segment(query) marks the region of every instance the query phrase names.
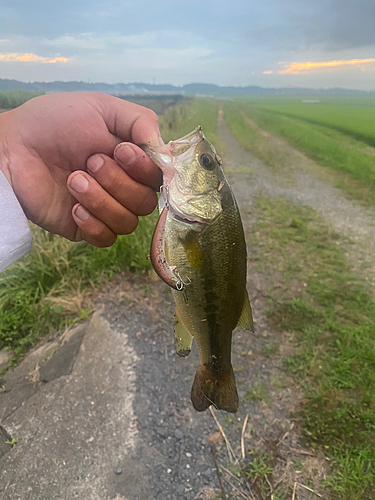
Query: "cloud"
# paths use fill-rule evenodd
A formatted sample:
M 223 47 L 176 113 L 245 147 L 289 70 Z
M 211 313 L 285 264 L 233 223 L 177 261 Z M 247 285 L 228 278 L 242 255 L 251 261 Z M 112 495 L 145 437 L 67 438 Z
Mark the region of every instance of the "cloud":
M 104 50 L 115 45 L 123 48 L 126 47 L 145 47 L 152 46 L 157 40 L 157 36 L 156 32 L 149 32 L 136 35 L 122 35 L 118 33 L 110 32 L 105 34 L 97 33 L 92 33 L 66 34 L 56 38 L 44 39 L 41 41 L 41 45 L 61 48 L 68 48 L 77 50 Z
M 368 58 L 366 59 L 336 60 L 323 62 L 310 62 L 300 63 L 294 62 L 289 65 L 285 70 L 278 71 L 278 74 L 303 74 L 321 71 L 323 70 L 327 71 L 341 69 L 339 70 L 344 70 L 346 66 L 354 66 L 362 70 L 366 69 L 362 65 L 367 65 L 375 62 L 375 58 Z M 269 74 L 269 72 L 264 72 L 264 74 Z
M 51 58 L 39 56 L 35 54 L 31 53 L 10 53 L 6 54 L 0 54 L 0 62 L 29 62 L 50 63 L 48 64 L 55 63 L 60 63 L 60 62 L 64 63 L 68 62 L 68 59 L 64 57 L 57 57 Z
M 273 74 L 273 71 L 271 70 L 267 71 L 263 71 L 263 74 L 266 75 Z

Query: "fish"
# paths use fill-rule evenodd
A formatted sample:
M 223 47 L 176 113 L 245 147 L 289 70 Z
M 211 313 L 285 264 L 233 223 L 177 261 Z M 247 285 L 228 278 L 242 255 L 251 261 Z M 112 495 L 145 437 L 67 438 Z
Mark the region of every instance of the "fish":
M 142 148 L 163 173 L 163 184 L 160 189 L 159 206 L 159 218 L 152 238 L 150 254 L 151 263 L 159 277 L 171 287 L 175 307 L 174 320 L 174 341 L 177 354 L 182 357 L 190 354 L 193 337 L 198 347 L 200 361 L 191 390 L 191 401 L 196 411 L 204 411 L 212 405 L 218 409 L 233 413 L 237 412 L 239 402 L 231 359 L 232 333 L 236 325 L 253 332 L 253 318 L 246 285 L 247 253 L 243 227 L 239 210 L 231 188 L 224 174 L 221 159 L 217 154 L 214 147 L 204 136 L 202 127 L 198 126 L 190 133 L 179 139 L 157 147 L 146 145 Z

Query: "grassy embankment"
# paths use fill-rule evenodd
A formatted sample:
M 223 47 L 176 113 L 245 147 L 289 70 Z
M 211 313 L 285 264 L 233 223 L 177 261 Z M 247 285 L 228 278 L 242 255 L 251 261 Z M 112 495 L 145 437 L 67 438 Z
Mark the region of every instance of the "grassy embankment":
M 250 126 L 243 114 L 254 120 L 261 128 L 283 138 L 293 147 L 303 152 L 320 165 L 329 169 L 320 168 L 318 173 L 361 203 L 367 205 L 375 205 L 375 123 L 375 98 L 347 98 L 338 99 L 322 99 L 319 104 L 303 104 L 299 98 L 289 99 L 250 99 L 224 105 L 229 124 L 242 145 L 274 167 L 290 166 L 290 157 L 281 157 L 265 144 L 266 140 L 261 133 Z
M 285 200 L 261 198 L 255 208 L 259 222 L 248 236 L 261 272 L 272 269 L 281 274 L 281 282 L 268 292 L 271 297 L 268 313 L 272 325 L 281 331 L 292 333 L 296 344 L 296 353 L 285 361 L 285 369 L 302 385 L 306 398 L 298 417 L 305 432 L 305 440 L 312 447 L 319 446 L 330 460 L 332 472 L 326 483 L 335 497 L 344 500 L 354 500 L 375 498 L 375 477 L 373 473 L 375 462 L 375 301 L 362 278 L 353 275 L 339 236 L 331 231 L 318 214 L 309 207 L 297 206 Z M 267 149 L 267 139 L 248 125 L 234 105 L 226 105 L 226 118 L 233 132 L 243 145 L 275 168 L 287 160 L 280 151 Z M 288 117 L 282 136 L 289 139 L 292 129 L 295 139 L 303 137 L 308 141 L 307 129 L 312 129 L 309 124 L 299 133 Z M 258 117 L 280 126 L 286 122 L 280 115 L 266 114 L 256 109 L 255 114 L 261 125 L 267 124 Z M 326 157 L 325 165 L 332 161 L 331 157 Z M 301 285 L 296 287 L 296 279 Z
M 137 230 L 129 236 L 120 236 L 112 247 L 105 249 L 98 249 L 83 242 L 72 243 L 58 236 L 49 234 L 36 226 L 32 227 L 34 241 L 31 253 L 0 274 L 0 347 L 12 350 L 15 356 L 13 362 L 22 357 L 26 349 L 34 344 L 41 336 L 68 326 L 87 317 L 91 311 L 86 295 L 89 290 L 100 285 L 115 274 L 125 269 L 144 271 L 150 268 L 150 263 L 146 258 L 149 253 L 149 246 L 157 215 L 155 211 L 151 216 L 141 219 Z M 213 137 L 216 131 L 217 104 L 196 101 L 190 106 L 183 105 L 172 109 L 166 115 L 161 117 L 161 130 L 165 140 L 178 137 L 192 130 L 198 123 L 202 124 L 209 137 Z
M 44 94 L 42 93 L 25 91 L 21 90 L 15 90 L 13 91 L 8 91 L 0 92 L 0 109 L 11 109 L 16 107 L 22 104 L 28 100 L 32 98 Z

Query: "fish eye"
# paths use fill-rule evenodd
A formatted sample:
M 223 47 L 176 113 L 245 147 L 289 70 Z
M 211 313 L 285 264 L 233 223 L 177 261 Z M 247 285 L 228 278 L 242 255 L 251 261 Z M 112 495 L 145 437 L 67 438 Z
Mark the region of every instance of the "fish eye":
M 205 169 L 208 170 L 212 170 L 215 168 L 216 164 L 215 160 L 214 159 L 210 154 L 204 153 L 200 156 L 199 161 L 200 165 Z

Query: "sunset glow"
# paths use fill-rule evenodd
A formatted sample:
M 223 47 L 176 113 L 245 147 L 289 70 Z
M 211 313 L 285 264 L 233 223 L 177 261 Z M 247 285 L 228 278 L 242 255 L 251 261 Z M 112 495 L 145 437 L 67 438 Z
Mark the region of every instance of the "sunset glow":
M 6 54 L 0 54 L 0 62 L 37 62 L 45 64 L 52 64 L 61 62 L 65 63 L 69 60 L 64 57 L 59 57 L 51 58 L 39 56 L 31 53 L 10 53 Z
M 302 74 L 306 72 L 310 73 L 324 69 L 329 69 L 338 68 L 346 66 L 358 66 L 361 70 L 360 66 L 365 64 L 374 63 L 375 59 L 373 58 L 366 59 L 337 60 L 324 62 L 314 62 L 298 63 L 294 62 L 289 65 L 286 69 L 278 72 L 278 74 Z

